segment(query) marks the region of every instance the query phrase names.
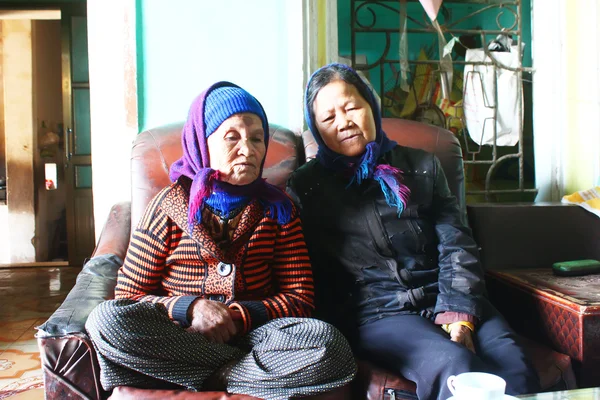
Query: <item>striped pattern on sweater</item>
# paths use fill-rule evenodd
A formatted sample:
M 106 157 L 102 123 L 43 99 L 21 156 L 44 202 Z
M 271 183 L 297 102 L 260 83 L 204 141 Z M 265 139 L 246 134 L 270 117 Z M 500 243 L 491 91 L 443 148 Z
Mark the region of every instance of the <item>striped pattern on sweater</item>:
M 119 299 L 125 298 L 164 304 L 171 318 L 185 324 L 187 308 L 196 297 L 221 300 L 241 312 L 246 332 L 272 319 L 282 317 L 309 317 L 314 307 L 314 291 L 312 271 L 297 210 L 289 224 L 279 225 L 276 218 L 264 215 L 264 209 L 254 200 L 244 210 L 230 246 L 224 251 L 217 246 L 208 232 L 199 224 L 191 233 L 187 231 L 187 212 L 188 194 L 182 186 L 176 183 L 161 191 L 149 204 L 144 215 L 132 235 L 124 264 L 119 271 L 115 297 Z M 233 265 L 233 273 L 222 277 L 217 270 L 219 262 L 225 262 Z

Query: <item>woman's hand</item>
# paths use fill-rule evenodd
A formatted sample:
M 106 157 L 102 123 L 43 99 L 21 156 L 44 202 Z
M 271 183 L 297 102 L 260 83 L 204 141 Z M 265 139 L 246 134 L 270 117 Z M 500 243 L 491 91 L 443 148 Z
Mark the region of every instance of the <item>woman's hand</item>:
M 214 301 L 202 299 L 196 299 L 191 305 L 189 311 L 191 318 L 191 323 L 187 331 L 200 333 L 206 337 L 209 341 L 217 343 L 226 343 L 237 334 L 239 329 L 234 322 L 233 310 L 230 310 L 227 306 L 222 303 Z
M 449 332 L 451 340 L 457 343 L 463 344 L 468 349 L 474 353 L 476 353 L 474 346 L 471 330 L 467 327 L 462 325 L 457 324 L 453 325 L 451 331 Z

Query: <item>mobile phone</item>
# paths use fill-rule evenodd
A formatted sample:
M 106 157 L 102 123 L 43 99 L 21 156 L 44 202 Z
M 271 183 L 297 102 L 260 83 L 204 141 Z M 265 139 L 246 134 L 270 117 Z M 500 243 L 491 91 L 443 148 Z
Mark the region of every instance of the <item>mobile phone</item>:
M 600 273 L 600 261 L 591 259 L 587 259 L 585 260 L 578 260 L 559 262 L 553 264 L 552 267 L 553 271 L 556 275 L 565 276 L 578 276 L 597 273 Z

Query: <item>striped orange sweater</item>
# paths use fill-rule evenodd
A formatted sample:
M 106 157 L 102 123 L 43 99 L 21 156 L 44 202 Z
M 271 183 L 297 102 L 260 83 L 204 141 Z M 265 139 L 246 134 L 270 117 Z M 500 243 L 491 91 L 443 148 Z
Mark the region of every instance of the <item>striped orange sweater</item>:
M 162 303 L 167 309 L 170 317 L 184 326 L 188 326 L 187 309 L 197 297 L 221 301 L 230 307 L 239 310 L 243 318 L 246 332 L 274 318 L 285 317 L 309 317 L 314 309 L 314 289 L 311 267 L 297 210 L 288 224 L 279 225 L 276 219 L 264 215 L 264 210 L 257 201 L 252 201 L 242 212 L 240 221 L 233 234 L 231 243 L 225 251 L 218 247 L 209 233 L 201 224 L 197 224 L 190 233 L 187 228 L 188 192 L 177 182 L 164 189 L 151 201 L 132 236 L 124 264 L 119 271 L 115 295 L 116 299 L 129 299 Z

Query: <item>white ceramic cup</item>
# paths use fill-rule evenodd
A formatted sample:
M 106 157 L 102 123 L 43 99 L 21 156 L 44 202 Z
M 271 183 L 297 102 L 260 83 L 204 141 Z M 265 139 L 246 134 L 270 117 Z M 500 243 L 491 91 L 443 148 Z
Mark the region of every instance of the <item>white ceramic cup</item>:
M 502 400 L 504 397 L 506 382 L 499 376 L 487 373 L 475 372 L 469 372 L 450 376 L 447 380 L 447 385 L 453 395 L 454 400 Z

